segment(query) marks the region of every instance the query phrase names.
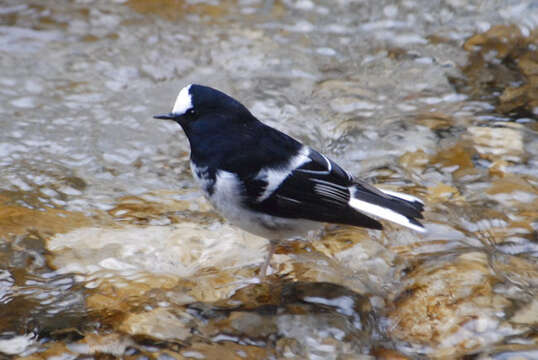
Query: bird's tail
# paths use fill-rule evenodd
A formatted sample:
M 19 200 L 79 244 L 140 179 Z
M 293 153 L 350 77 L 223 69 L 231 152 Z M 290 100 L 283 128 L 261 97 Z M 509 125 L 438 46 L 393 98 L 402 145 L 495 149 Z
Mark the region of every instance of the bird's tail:
M 351 188 L 351 197 L 349 201 L 349 205 L 358 211 L 366 214 L 375 216 L 398 224 L 422 233 L 426 232 L 425 228 L 417 219 L 423 219 L 422 212 L 424 208 L 423 202 L 417 198 L 413 196 L 401 193 L 364 186 L 357 184 Z

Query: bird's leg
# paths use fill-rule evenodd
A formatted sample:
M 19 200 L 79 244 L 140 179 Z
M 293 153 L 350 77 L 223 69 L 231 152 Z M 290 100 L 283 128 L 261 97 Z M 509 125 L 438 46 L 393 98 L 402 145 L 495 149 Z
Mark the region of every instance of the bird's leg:
M 268 266 L 269 266 L 271 258 L 275 251 L 278 241 L 276 240 L 270 240 L 268 245 L 267 246 L 268 253 L 266 258 L 260 269 L 259 275 L 260 279 L 261 279 L 265 278 Z

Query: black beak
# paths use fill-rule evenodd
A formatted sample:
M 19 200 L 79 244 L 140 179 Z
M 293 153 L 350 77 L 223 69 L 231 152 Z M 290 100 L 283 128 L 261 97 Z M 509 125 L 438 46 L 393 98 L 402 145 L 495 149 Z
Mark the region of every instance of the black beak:
M 168 114 L 166 114 L 154 115 L 153 118 L 158 119 L 171 120 L 175 120 L 176 116 L 174 114 L 170 113 Z

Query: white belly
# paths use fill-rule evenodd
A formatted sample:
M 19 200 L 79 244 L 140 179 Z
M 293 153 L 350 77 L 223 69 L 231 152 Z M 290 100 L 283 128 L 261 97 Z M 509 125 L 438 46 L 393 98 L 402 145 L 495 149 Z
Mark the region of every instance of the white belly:
M 272 240 L 285 240 L 296 236 L 305 235 L 308 231 L 321 228 L 322 224 L 317 222 L 303 219 L 291 219 L 274 216 L 254 211 L 246 208 L 242 205 L 241 198 L 243 195 L 241 190 L 242 184 L 235 174 L 221 170 L 217 171 L 215 180 L 204 177 L 204 171 L 200 171 L 191 163 L 191 167 L 194 177 L 198 182 L 204 191 L 207 198 L 216 209 L 222 215 L 233 225 L 253 234 Z

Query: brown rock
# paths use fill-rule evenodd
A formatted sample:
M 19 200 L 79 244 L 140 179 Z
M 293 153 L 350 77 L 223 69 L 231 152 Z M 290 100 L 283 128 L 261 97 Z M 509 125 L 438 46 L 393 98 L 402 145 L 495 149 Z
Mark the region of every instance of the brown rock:
M 532 116 L 538 104 L 538 52 L 537 48 L 538 30 L 534 30 L 528 37 L 523 36 L 517 25 L 501 25 L 493 27 L 484 33 L 475 35 L 467 40 L 463 48 L 470 52 L 468 64 L 462 69 L 468 79 L 460 89 L 481 100 L 489 99 L 496 104 L 498 112 L 512 116 Z M 453 80 L 456 86 L 460 86 L 457 80 Z M 497 95 L 501 88 L 501 96 Z M 491 54 L 495 54 L 493 60 Z
M 482 157 L 492 160 L 499 160 L 497 159 L 519 162 L 525 157 L 525 153 L 523 139 L 523 134 L 517 123 L 516 126 L 509 127 L 505 126 L 501 127 L 474 127 L 467 128 L 476 150 Z
M 482 52 L 493 50 L 497 51 L 497 57 L 502 58 L 506 57 L 515 47 L 522 46 L 522 36 L 518 26 L 516 25 L 499 25 L 494 26 L 484 33 L 475 35 L 468 39 L 464 44 L 463 48 L 467 51 L 479 50 Z
M 532 325 L 538 324 L 538 300 L 534 299 L 531 303 L 528 304 L 517 312 L 514 315 L 510 320 L 514 322 Z
M 91 219 L 80 213 L 70 212 L 64 210 L 52 209 L 48 209 L 45 211 L 40 211 L 20 206 L 2 206 L 0 209 L 0 236 L 23 234 L 31 230 L 37 231 L 42 234 L 51 235 L 58 233 L 62 233 L 84 226 L 86 226 L 92 222 Z
M 448 148 L 441 149 L 436 155 L 431 158 L 430 163 L 436 165 L 449 172 L 453 172 L 457 175 L 459 172 L 474 168 L 474 166 L 471 157 L 473 156 L 474 152 L 471 146 L 466 140 L 462 142 L 459 142 Z
M 463 200 L 463 198 L 459 192 L 458 189 L 453 186 L 446 184 L 440 183 L 435 186 L 428 189 L 428 202 L 443 202 L 449 199 L 456 200 Z
M 231 342 L 224 342 L 211 344 L 201 343 L 196 343 L 180 351 L 180 354 L 186 359 L 202 359 L 236 360 L 255 359 L 265 359 L 270 358 L 274 355 L 271 348 L 266 347 L 262 347 L 250 345 L 241 345 Z
M 183 313 L 178 316 L 171 311 L 163 308 L 158 308 L 147 312 L 129 315 L 119 326 L 119 330 L 127 333 L 131 335 L 140 335 L 161 340 L 185 340 L 191 336 L 189 323 L 192 317 L 186 313 Z
M 451 259 L 439 259 L 421 264 L 407 276 L 406 284 L 394 301 L 394 308 L 388 316 L 393 325 L 389 329 L 390 334 L 399 339 L 428 346 L 433 356 L 445 356 L 453 358 L 460 354 L 496 341 L 511 332 L 517 332 L 502 322 L 498 314 L 511 303 L 505 298 L 494 292 L 493 287 L 497 281 L 489 267 L 487 255 L 481 252 L 470 252 Z

